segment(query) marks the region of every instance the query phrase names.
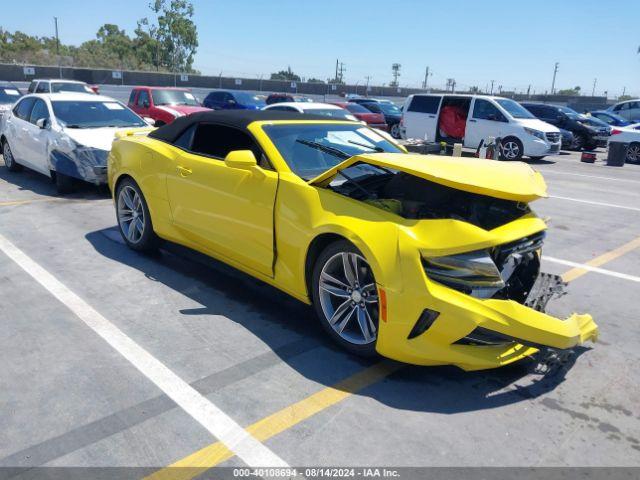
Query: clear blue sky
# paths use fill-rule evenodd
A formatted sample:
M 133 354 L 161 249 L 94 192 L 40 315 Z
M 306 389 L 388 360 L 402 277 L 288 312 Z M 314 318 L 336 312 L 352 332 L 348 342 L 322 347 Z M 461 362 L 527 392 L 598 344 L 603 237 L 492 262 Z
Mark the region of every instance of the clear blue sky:
M 493 79 L 506 90 L 525 90 L 529 84 L 538 92 L 550 89 L 554 61 L 560 63 L 556 86 L 560 88 L 581 86 L 584 93 L 591 93 L 594 78 L 598 78 L 596 94 L 608 90 L 610 96 L 619 96 L 626 85 L 627 93 L 640 95 L 640 32 L 638 28 L 640 1 L 564 0 L 517 1 L 513 0 L 450 0 L 446 1 L 392 0 L 252 0 L 193 0 L 200 44 L 194 66 L 204 73 L 243 76 L 267 75 L 288 65 L 301 76 L 326 79 L 334 74 L 336 57 L 346 64 L 347 82 L 364 84 L 367 74 L 376 85 L 391 81 L 391 63 L 402 64 L 401 86 L 420 86 L 427 64 L 433 73 L 429 80 L 432 85 L 443 86 L 449 77 L 455 78 L 460 88 L 476 85 L 483 88 Z M 53 33 L 53 15 L 59 16 L 61 41 L 76 44 L 93 37 L 103 23 L 115 23 L 132 35 L 137 19 L 148 15 L 148 0 L 111 0 L 105 3 L 86 0 L 32 0 L 23 2 L 12 1 L 0 17 L 0 26 L 11 31 L 18 29 L 30 34 L 49 35 Z

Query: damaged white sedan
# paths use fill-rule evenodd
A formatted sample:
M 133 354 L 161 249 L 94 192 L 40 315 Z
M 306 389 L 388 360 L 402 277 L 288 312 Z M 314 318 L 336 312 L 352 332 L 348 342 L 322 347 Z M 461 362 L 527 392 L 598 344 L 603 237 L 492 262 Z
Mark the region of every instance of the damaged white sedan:
M 144 120 L 121 103 L 109 97 L 76 93 L 57 93 L 53 94 L 34 94 L 25 96 L 16 103 L 11 111 L 3 116 L 0 125 L 0 143 L 5 165 L 13 173 L 26 167 L 46 175 L 55 181 L 59 193 L 67 193 L 72 190 L 74 178 L 98 185 L 106 184 L 107 170 L 107 157 L 116 132 L 125 129 L 129 131 L 139 128 L 142 133 L 151 129 Z

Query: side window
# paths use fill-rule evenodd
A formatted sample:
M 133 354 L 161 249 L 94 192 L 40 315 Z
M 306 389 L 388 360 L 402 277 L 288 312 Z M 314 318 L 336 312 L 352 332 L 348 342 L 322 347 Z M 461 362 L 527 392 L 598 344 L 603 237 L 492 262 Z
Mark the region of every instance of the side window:
M 488 120 L 495 121 L 501 121 L 505 123 L 506 119 L 503 114 L 499 111 L 497 107 L 487 100 L 483 99 L 476 98 L 473 111 L 473 118 L 478 119 Z
M 30 114 L 30 120 L 29 118 L 30 123 L 35 124 L 40 119 L 49 119 L 50 117 L 48 109 L 46 104 L 42 99 L 37 99 L 35 102 Z
M 262 152 L 253 139 L 246 133 L 235 128 L 219 125 L 202 123 L 197 126 L 194 133 L 191 148 L 191 152 L 207 155 L 221 160 L 225 158 L 228 153 L 235 150 L 252 150 L 259 161 L 261 158 Z
M 28 88 L 28 92 L 30 93 L 34 93 L 35 91 L 36 86 L 38 82 L 36 81 L 32 81 L 29 86 Z
M 36 89 L 36 93 L 49 93 L 49 83 L 47 82 L 40 82 L 37 87 Z
M 630 103 L 627 102 L 619 105 L 613 110 L 616 111 L 621 111 L 626 110 L 630 108 Z
M 136 105 L 141 106 L 149 105 L 149 96 L 147 91 L 145 90 L 140 90 L 137 100 Z
M 629 107 L 629 109 L 639 109 L 640 107 L 640 102 L 637 102 L 633 101 L 635 102 L 630 102 Z
M 138 90 L 134 90 L 136 89 L 132 90 L 129 98 L 128 103 L 130 105 L 134 105 L 136 95 L 137 91 Z
M 429 96 L 417 95 L 413 97 L 413 98 L 407 110 L 410 111 L 431 114 L 436 114 L 440 105 L 440 101 L 442 97 L 438 96 Z
M 29 121 L 30 114 L 35 100 L 35 98 L 31 97 L 23 100 L 18 103 L 14 108 L 14 114 L 19 118 L 26 121 Z
M 194 134 L 197 125 L 195 124 L 184 131 L 173 144 L 178 147 L 188 151 L 191 150 Z

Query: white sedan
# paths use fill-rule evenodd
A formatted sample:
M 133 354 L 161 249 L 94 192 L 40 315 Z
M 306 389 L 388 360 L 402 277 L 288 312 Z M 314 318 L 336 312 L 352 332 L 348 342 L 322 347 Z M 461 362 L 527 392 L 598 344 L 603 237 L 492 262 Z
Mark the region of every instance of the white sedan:
M 12 172 L 20 171 L 23 166 L 41 173 L 55 180 L 59 193 L 66 193 L 72 190 L 74 178 L 100 185 L 106 183 L 107 157 L 116 132 L 123 130 L 139 129 L 150 130 L 148 123 L 121 103 L 109 97 L 79 93 L 57 93 L 53 94 L 35 94 L 23 96 L 2 118 L 0 125 L 0 140 L 5 166 Z
M 308 114 L 321 115 L 341 120 L 358 121 L 357 118 L 348 111 L 335 105 L 316 102 L 283 102 L 269 105 L 263 108 L 263 110 L 271 110 L 297 112 L 303 114 Z
M 609 143 L 622 142 L 628 144 L 626 159 L 627 162 L 636 163 L 640 163 L 640 123 L 636 123 L 625 127 L 614 127 L 611 132 L 611 136 L 609 138 Z

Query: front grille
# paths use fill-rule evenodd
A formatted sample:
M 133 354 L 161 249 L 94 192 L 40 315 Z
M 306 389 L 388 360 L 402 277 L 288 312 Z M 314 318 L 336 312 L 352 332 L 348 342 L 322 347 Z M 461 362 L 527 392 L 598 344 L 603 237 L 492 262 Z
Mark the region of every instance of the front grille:
M 545 134 L 548 141 L 552 143 L 557 143 L 560 139 L 560 133 L 558 132 L 551 132 Z

